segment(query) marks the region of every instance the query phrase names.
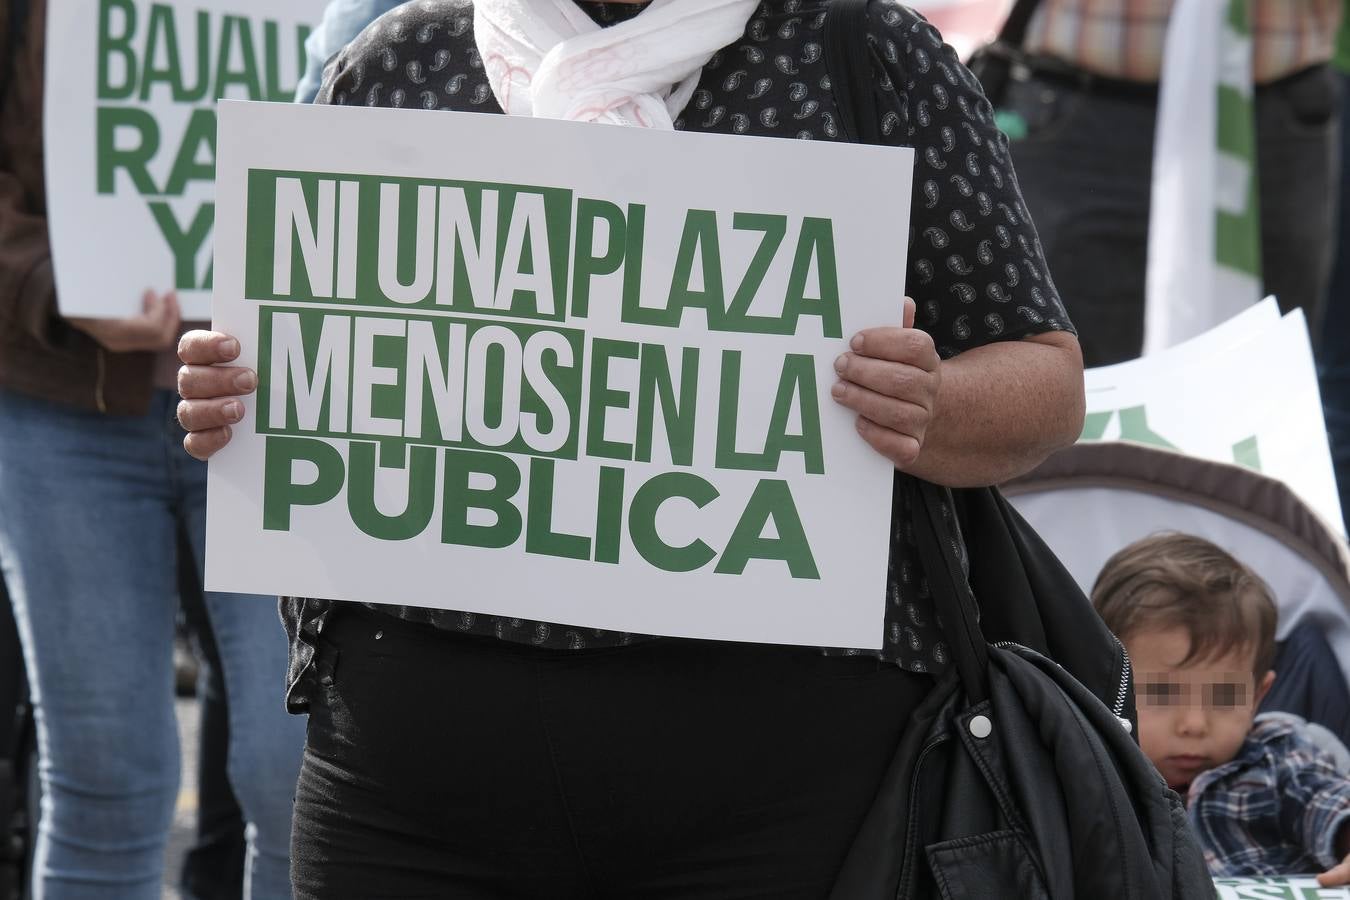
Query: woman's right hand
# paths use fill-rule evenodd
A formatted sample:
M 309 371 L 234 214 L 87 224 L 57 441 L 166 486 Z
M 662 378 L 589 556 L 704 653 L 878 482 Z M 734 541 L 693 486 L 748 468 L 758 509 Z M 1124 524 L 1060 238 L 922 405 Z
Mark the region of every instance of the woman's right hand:
M 178 355 L 183 364 L 178 373 L 178 389 L 182 398 L 177 411 L 178 420 L 187 433 L 183 445 L 191 456 L 204 461 L 225 446 L 231 438 L 231 426 L 242 419 L 245 410 L 239 398 L 253 392 L 257 386 L 257 374 L 249 368 L 221 365 L 236 360 L 240 352 L 239 342 L 228 334 L 194 329 L 186 333 L 179 342 Z

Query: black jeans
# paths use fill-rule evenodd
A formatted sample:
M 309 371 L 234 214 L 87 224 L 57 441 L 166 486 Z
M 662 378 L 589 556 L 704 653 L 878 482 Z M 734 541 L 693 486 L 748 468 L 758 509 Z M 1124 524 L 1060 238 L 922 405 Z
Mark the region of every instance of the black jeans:
M 1024 199 L 1035 223 L 1053 279 L 1078 331 L 1087 366 L 1099 366 L 1136 358 L 1142 350 L 1146 266 L 1156 99 L 1123 91 L 1085 89 L 1055 77 L 1011 82 L 1002 110 L 1019 115 L 1026 125 L 1026 134 L 1012 143 L 1012 156 Z M 1338 84 L 1329 66 L 1320 66 L 1256 90 L 1256 127 L 1263 282 L 1266 292 L 1276 294 L 1282 310 L 1304 309 L 1316 337 L 1334 251 L 1334 219 L 1338 173 Z
M 1319 357 L 1321 392 L 1339 489 L 1342 512 L 1346 525 L 1350 531 L 1350 75 L 1340 74 L 1342 96 L 1339 207 L 1335 246 L 1336 257 L 1327 298 Z
M 325 630 L 318 660 L 322 690 L 312 701 L 306 754 L 297 792 L 292 862 L 296 898 L 773 898 L 825 898 L 891 758 L 904 725 L 932 681 L 870 658 L 826 658 L 812 649 L 674 640 L 592 651 L 553 651 L 448 633 L 366 611 L 343 612 Z

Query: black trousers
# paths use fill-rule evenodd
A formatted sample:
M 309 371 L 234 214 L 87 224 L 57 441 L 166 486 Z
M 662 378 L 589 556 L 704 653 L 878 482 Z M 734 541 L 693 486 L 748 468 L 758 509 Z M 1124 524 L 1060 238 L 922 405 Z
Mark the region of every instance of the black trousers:
M 1335 246 L 1335 258 L 1323 324 L 1320 351 L 1318 358 L 1321 392 L 1346 528 L 1350 531 L 1350 74 L 1341 73 L 1341 133 L 1340 178 Z
M 306 753 L 297 792 L 292 867 L 296 898 L 747 898 L 825 898 L 895 749 L 905 722 L 931 685 L 930 679 L 869 658 L 826 658 L 812 649 L 676 640 L 594 651 L 553 651 L 452 634 L 366 611 L 344 612 L 326 627 L 318 661 L 322 691 L 312 700 Z
M 1012 82 L 1000 113 L 1017 115 L 1025 125 L 1025 136 L 1014 135 L 1011 154 L 1024 199 L 1035 223 L 1053 279 L 1077 329 L 1087 366 L 1102 366 L 1138 357 L 1142 349 L 1152 163 L 1157 97 L 1078 87 L 1059 79 L 1034 77 Z M 1256 89 L 1255 106 L 1263 284 L 1266 292 L 1276 294 L 1282 311 L 1304 308 L 1314 336 L 1319 334 L 1320 317 L 1336 245 L 1334 222 L 1339 174 L 1339 87 L 1330 66 L 1320 66 Z

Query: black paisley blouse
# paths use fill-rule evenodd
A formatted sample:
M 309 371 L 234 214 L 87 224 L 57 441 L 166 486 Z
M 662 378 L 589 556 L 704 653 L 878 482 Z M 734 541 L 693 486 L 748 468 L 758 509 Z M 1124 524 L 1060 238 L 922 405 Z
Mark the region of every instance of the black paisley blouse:
M 917 325 L 932 334 L 943 358 L 989 343 L 1072 327 L 1053 284 L 1013 172 L 1006 137 L 995 128 L 991 109 L 977 83 L 930 24 L 895 0 L 871 0 L 870 25 L 877 113 L 885 143 L 917 150 L 912 223 L 895 238 L 909 240 L 909 272 L 904 292 L 918 302 Z M 675 124 L 681 130 L 823 140 L 840 140 L 839 120 L 820 38 L 826 0 L 763 0 L 740 40 L 716 54 L 705 67 L 696 93 Z M 329 64 L 318 102 L 338 105 L 403 106 L 500 114 L 474 43 L 471 0 L 413 0 L 379 18 Z M 947 657 L 919 560 L 911 519 L 914 484 L 907 476 L 897 475 L 883 650 L 825 650 L 837 654 L 875 653 L 911 671 L 936 673 L 945 668 Z M 556 624 L 461 612 L 385 605 L 370 607 L 399 618 L 444 629 L 554 648 L 607 647 L 653 638 Z M 345 604 L 314 598 L 282 597 L 282 617 L 291 640 L 287 706 L 298 713 L 307 707 L 315 642 L 324 625 Z M 641 5 L 594 3 L 586 7 L 602 26 L 642 13 Z M 828 173 L 803 173 L 802 178 L 828 177 Z

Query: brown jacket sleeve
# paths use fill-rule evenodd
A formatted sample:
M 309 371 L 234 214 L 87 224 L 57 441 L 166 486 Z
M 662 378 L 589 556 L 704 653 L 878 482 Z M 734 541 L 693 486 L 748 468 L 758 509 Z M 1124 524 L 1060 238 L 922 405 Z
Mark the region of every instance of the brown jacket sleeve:
M 0 330 L 20 330 L 46 344 L 58 320 L 43 180 L 42 127 L 45 2 L 32 0 L 22 40 L 11 41 L 10 3 L 0 4 L 0 69 L 5 87 L 0 100 Z M 11 60 L 10 46 L 18 48 Z

